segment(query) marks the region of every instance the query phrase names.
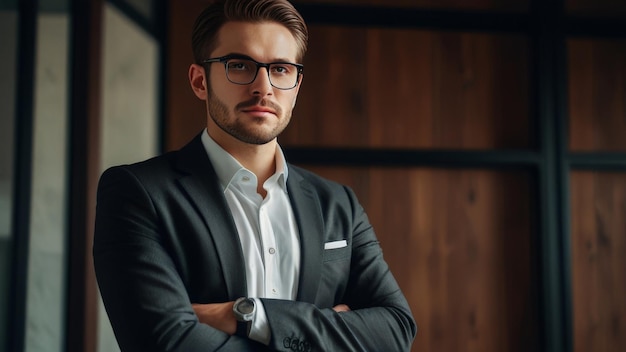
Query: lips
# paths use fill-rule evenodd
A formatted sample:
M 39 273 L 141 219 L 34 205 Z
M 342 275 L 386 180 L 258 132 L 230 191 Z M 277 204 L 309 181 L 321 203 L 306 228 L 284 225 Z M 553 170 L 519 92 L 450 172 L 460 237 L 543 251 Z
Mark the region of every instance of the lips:
M 243 112 L 250 113 L 270 113 L 276 115 L 276 111 L 270 108 L 265 107 L 261 106 L 252 106 L 254 107 L 250 107 L 242 109 Z
M 260 106 L 256 105 L 257 106 L 252 106 L 241 109 L 241 111 L 247 114 L 250 114 L 259 116 L 269 114 L 271 114 L 275 116 L 279 116 L 276 114 L 276 110 L 264 106 Z
M 240 103 L 235 106 L 235 110 L 238 111 L 249 114 L 256 114 L 260 115 L 267 114 L 272 114 L 276 116 L 280 116 L 282 112 L 281 107 L 277 104 L 271 101 L 263 99 L 254 98 Z

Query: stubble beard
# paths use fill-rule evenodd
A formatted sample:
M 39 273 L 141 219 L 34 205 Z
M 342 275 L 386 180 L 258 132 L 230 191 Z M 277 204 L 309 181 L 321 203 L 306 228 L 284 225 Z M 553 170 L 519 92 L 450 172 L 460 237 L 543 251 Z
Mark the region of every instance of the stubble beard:
M 218 127 L 228 134 L 240 141 L 249 144 L 262 145 L 270 142 L 276 138 L 286 127 L 290 121 L 292 110 L 283 115 L 282 108 L 276 104 L 272 103 L 256 98 L 237 104 L 233 113 L 235 116 L 231 118 L 230 113 L 226 105 L 211 91 L 209 91 L 207 104 L 210 117 Z M 265 131 L 261 125 L 263 122 L 259 120 L 257 127 L 254 123 L 245 124 L 236 114 L 240 109 L 254 105 L 269 106 L 274 109 L 278 118 L 278 122 L 274 128 L 269 131 Z

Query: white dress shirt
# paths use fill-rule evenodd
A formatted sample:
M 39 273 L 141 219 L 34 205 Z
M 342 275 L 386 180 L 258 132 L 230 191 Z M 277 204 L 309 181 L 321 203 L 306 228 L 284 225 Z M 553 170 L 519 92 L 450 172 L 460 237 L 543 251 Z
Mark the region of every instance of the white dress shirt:
M 276 147 L 276 171 L 262 186 L 268 192 L 264 199 L 257 191 L 257 176 L 244 167 L 233 157 L 216 143 L 205 130 L 202 135 L 202 141 L 218 177 L 237 229 L 245 261 L 246 280 L 249 297 L 295 300 L 297 294 L 300 265 L 300 254 L 299 233 L 287 191 L 286 183 L 288 175 L 287 165 L 280 147 Z M 269 345 L 270 332 L 264 308 L 259 299 L 255 300 L 257 308 L 250 333 L 250 338 Z

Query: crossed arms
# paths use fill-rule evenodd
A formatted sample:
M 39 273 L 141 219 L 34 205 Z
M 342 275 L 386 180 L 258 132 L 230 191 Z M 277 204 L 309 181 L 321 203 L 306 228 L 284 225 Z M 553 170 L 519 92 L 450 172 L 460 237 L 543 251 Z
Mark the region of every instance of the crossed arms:
M 234 335 L 235 321 L 232 312 L 232 301 L 246 292 L 228 292 L 229 280 L 220 269 L 220 256 L 230 254 L 217 253 L 206 233 L 204 220 L 195 217 L 195 209 L 186 199 L 186 195 L 168 186 L 168 180 L 151 181 L 149 175 L 140 169 L 118 167 L 108 171 L 102 176 L 99 188 L 94 250 L 94 261 L 100 290 L 117 339 L 122 351 L 268 351 L 297 349 L 315 351 L 408 351 L 416 332 L 416 327 L 407 303 L 382 257 L 382 252 L 365 214 L 348 188 L 328 190 L 342 195 L 351 205 L 346 212 L 335 214 L 336 209 L 325 211 L 324 216 L 331 213 L 340 227 L 350 223 L 349 257 L 324 259 L 314 301 L 310 302 L 262 299 L 272 336 L 268 346 Z

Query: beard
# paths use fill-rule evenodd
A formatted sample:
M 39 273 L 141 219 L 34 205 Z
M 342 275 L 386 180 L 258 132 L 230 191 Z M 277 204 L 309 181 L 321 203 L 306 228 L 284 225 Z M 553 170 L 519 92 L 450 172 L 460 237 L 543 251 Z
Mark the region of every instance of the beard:
M 211 90 L 208 94 L 207 106 L 208 112 L 211 118 L 219 128 L 239 141 L 250 144 L 260 145 L 265 144 L 275 139 L 286 127 L 290 120 L 292 111 L 291 110 L 283 114 L 283 109 L 278 105 L 260 98 L 254 98 L 236 105 L 232 117 L 226 104 L 219 99 Z M 263 126 L 265 119 L 259 119 L 256 124 L 254 121 L 247 123 L 237 116 L 237 112 L 247 107 L 255 106 L 256 105 L 270 107 L 275 111 L 278 121 L 274 127 L 268 130 Z

